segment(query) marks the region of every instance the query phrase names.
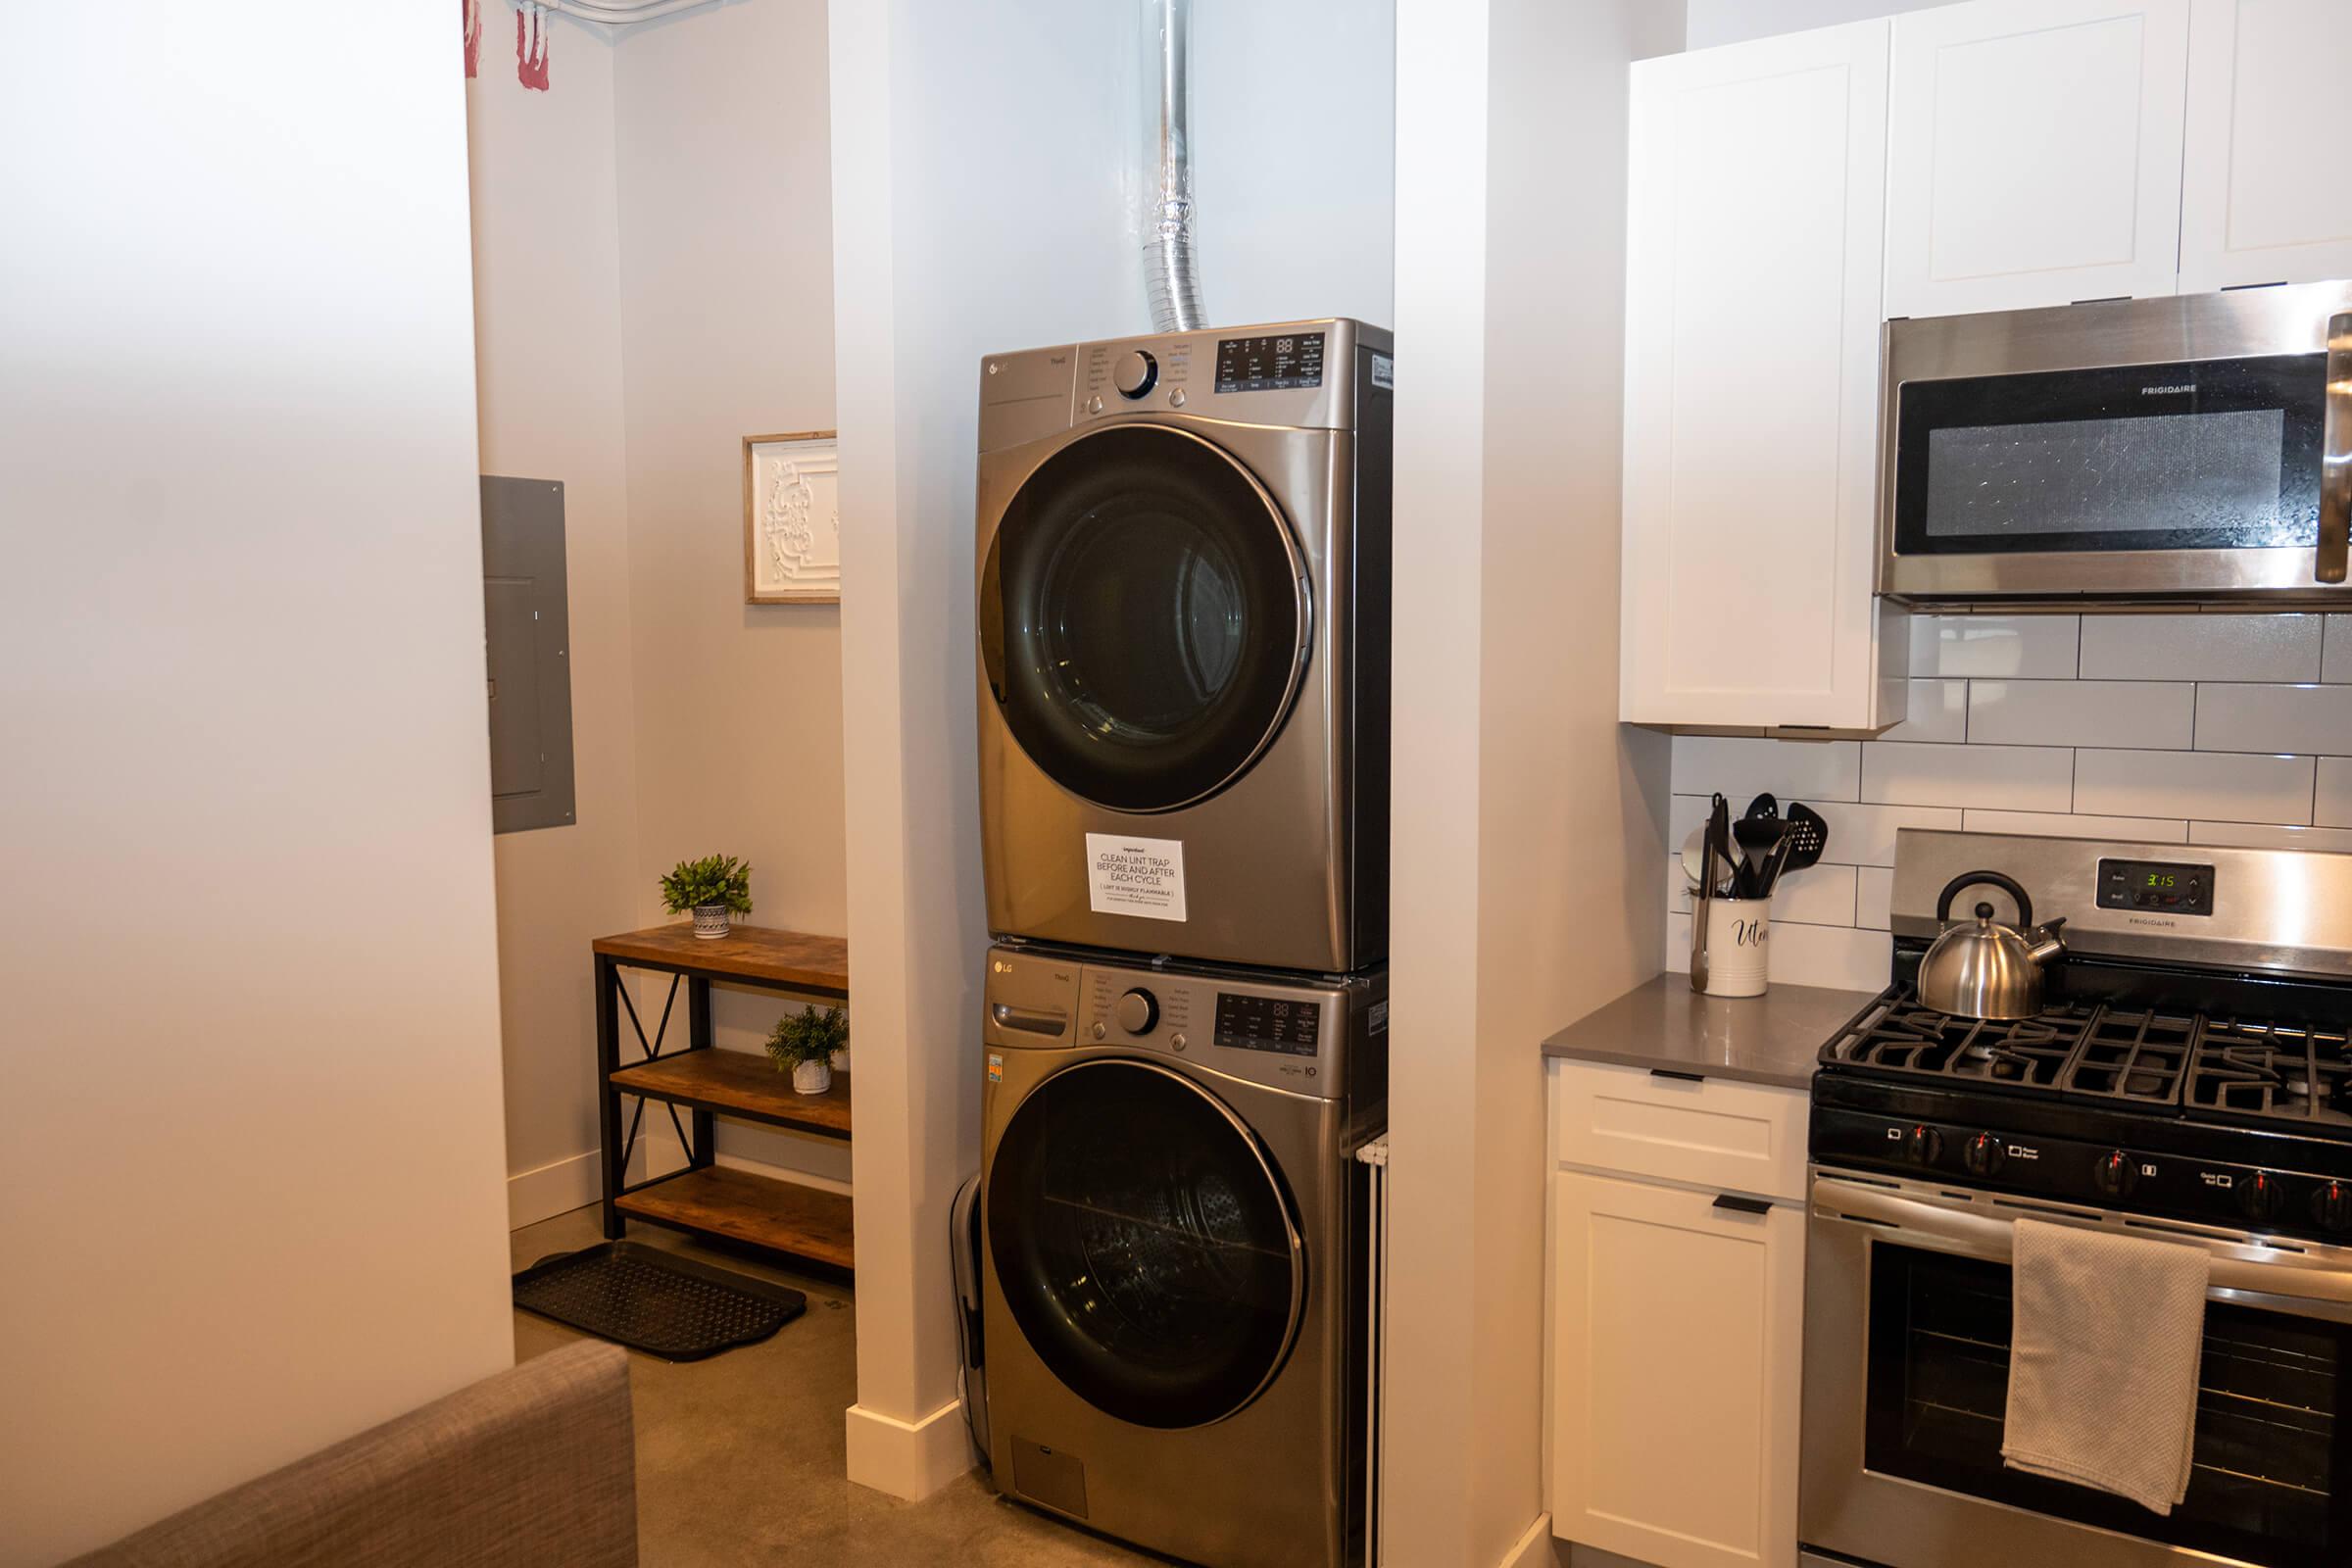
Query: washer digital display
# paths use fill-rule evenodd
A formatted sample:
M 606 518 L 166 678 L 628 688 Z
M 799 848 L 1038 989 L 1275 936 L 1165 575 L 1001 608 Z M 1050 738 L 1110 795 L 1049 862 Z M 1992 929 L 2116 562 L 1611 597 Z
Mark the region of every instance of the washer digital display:
M 1216 393 L 1320 387 L 1323 379 L 1324 332 L 1220 339 L 1217 346 L 1214 388 Z
M 1220 993 L 1216 997 L 1214 1044 L 1221 1047 L 1310 1056 L 1317 1054 L 1321 1006 L 1315 1001 Z

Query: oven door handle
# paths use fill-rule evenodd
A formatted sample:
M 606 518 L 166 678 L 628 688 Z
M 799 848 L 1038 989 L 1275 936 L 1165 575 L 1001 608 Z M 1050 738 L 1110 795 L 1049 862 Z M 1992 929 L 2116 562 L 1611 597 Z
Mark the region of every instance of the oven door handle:
M 1849 1221 L 1898 1232 L 1936 1250 L 1995 1262 L 2008 1262 L 2013 1255 L 2015 1218 L 2134 1235 L 2120 1216 L 2098 1218 L 2026 1207 L 2005 1218 L 1951 1207 L 1877 1187 L 1821 1176 L 1814 1180 L 1811 1211 L 1816 1221 Z M 2307 1313 L 2315 1303 L 2327 1317 L 2352 1318 L 2352 1261 L 2262 1247 L 2247 1241 L 2173 1228 L 2158 1223 L 2142 1238 L 2201 1248 L 2209 1255 L 2209 1290 L 2229 1299 Z
M 2352 556 L 2352 312 L 2330 318 L 2328 341 L 2320 514 L 2314 575 L 2320 583 L 2338 584 L 2346 582 L 2348 558 Z

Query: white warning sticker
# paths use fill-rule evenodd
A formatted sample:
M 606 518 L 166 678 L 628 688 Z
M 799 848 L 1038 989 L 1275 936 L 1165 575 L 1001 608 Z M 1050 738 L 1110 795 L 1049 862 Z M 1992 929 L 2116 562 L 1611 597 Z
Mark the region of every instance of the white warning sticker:
M 1187 919 L 1182 841 L 1087 833 L 1086 838 L 1090 887 L 1090 907 L 1095 912 L 1182 922 Z
M 1370 376 L 1372 385 L 1379 388 L 1394 389 L 1393 358 L 1376 352 L 1371 357 L 1371 369 Z

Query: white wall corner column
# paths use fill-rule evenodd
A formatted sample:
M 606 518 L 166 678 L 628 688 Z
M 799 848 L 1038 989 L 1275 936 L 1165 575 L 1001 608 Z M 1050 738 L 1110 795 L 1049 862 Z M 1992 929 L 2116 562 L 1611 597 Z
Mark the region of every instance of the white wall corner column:
M 1388 1365 L 1387 1558 L 1420 1568 L 1482 1568 L 1550 1560 L 1543 1507 L 1544 1170 L 1541 1036 L 1656 972 L 1666 780 L 1664 741 L 1616 723 L 1627 66 L 1636 56 L 1680 46 L 1681 11 L 1621 0 L 1565 8 L 1526 0 L 1401 0 L 1397 14 L 1397 580 L 1405 584 L 1396 629 L 1393 1027 L 1404 1092 L 1393 1098 L 1391 1343 L 1415 1348 Z

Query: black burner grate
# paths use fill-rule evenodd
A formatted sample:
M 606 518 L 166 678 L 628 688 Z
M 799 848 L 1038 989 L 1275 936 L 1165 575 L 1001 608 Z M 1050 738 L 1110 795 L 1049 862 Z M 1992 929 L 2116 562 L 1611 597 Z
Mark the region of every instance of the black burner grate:
M 1915 991 L 1906 988 L 1889 992 L 1825 1052 L 1825 1060 L 1876 1073 L 1997 1087 L 2054 1090 L 2093 1021 L 2095 1009 L 2085 1006 L 2059 1007 L 2026 1020 L 1976 1020 L 1921 1006 Z
M 2062 1094 L 2154 1105 L 2173 1105 L 2180 1100 L 2183 1075 L 2191 1056 L 2198 1018 L 2195 1014 L 2103 1007 L 2085 1033 L 2080 1053 L 2065 1070 L 2059 1084 Z
M 2352 1128 L 2352 1054 L 2345 1029 L 2259 1019 L 2211 1017 L 2203 1019 L 2196 1039 L 2187 1101 L 2190 1107 L 2244 1119 Z

